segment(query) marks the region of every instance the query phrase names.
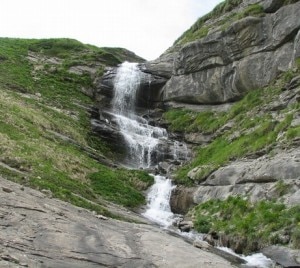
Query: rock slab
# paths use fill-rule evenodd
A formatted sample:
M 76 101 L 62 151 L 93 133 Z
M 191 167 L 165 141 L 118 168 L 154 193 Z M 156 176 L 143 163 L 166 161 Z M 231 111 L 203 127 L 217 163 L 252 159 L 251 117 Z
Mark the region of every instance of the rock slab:
M 196 267 L 233 267 L 228 261 L 214 254 L 196 248 L 177 237 L 169 235 L 165 231 L 150 225 L 130 223 L 111 219 L 103 219 L 84 209 L 73 206 L 59 200 L 49 198 L 40 192 L 0 178 L 0 200 L 1 204 L 0 213 L 0 267 L 51 267 L 64 268 L 71 267 L 75 268 L 106 267 Z

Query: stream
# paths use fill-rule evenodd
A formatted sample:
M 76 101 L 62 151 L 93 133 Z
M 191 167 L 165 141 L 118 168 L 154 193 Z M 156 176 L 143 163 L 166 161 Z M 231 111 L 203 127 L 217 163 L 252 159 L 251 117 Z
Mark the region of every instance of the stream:
M 112 111 L 128 149 L 127 156 L 124 163 L 130 168 L 141 169 L 154 169 L 156 165 L 167 157 L 169 161 L 183 161 L 187 159 L 188 153 L 187 147 L 184 144 L 177 141 L 170 141 L 166 130 L 159 127 L 149 125 L 147 120 L 136 113 L 136 100 L 141 80 L 144 74 L 139 70 L 136 63 L 132 63 L 124 62 L 118 69 L 114 83 L 114 97 L 112 103 Z M 143 216 L 156 223 L 163 228 L 169 228 L 178 217 L 172 213 L 169 202 L 171 193 L 176 186 L 172 184 L 171 180 L 162 175 L 153 175 L 155 180 L 154 184 L 148 192 L 147 201 L 147 207 Z M 256 267 L 265 268 L 274 267 L 274 263 L 262 254 L 258 253 L 250 256 L 237 255 L 244 259 L 247 263 L 247 267 Z M 177 232 L 184 237 L 189 236 L 190 239 L 201 239 L 202 235 L 195 233 L 182 233 L 178 230 Z M 218 248 L 234 255 L 236 254 L 227 248 Z M 164 153 L 161 148 L 168 151 L 168 153 Z

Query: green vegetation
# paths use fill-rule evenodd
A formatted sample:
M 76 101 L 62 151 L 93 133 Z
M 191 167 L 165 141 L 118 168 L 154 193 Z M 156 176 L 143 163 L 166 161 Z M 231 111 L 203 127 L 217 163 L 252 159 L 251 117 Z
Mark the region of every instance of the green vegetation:
M 184 44 L 204 37 L 208 34 L 209 30 L 215 28 L 213 27 L 222 26 L 222 30 L 227 29 L 233 22 L 241 19 L 248 16 L 260 16 L 264 15 L 263 7 L 258 4 L 252 4 L 247 7 L 242 11 L 238 13 L 231 13 L 225 18 L 215 23 L 207 25 L 209 20 L 215 19 L 220 17 L 226 13 L 230 12 L 242 3 L 242 0 L 226 0 L 218 5 L 209 13 L 198 19 L 196 23 L 194 24 L 176 40 L 174 44 Z
M 94 74 L 87 72 L 71 72 L 69 67 L 78 66 L 94 67 L 97 73 L 102 73 L 106 65 L 115 65 L 126 59 L 127 55 L 134 57 L 130 52 L 120 49 L 115 49 L 98 48 L 68 39 L 30 40 L 0 38 L 0 175 L 4 177 L 37 189 L 51 190 L 53 196 L 99 213 L 111 216 L 110 212 L 105 208 L 105 200 L 132 207 L 144 204 L 145 200 L 141 192 L 152 183 L 153 178 L 141 171 L 114 169 L 100 164 L 94 158 L 114 157 L 110 146 L 90 133 L 89 115 L 85 107 L 92 105 L 93 101 L 85 92 L 93 87 L 92 79 Z M 112 188 L 104 187 L 110 183 Z M 123 191 L 129 191 L 126 196 Z
M 272 85 L 266 88 L 254 90 L 250 92 L 242 99 L 233 104 L 228 112 L 216 113 L 210 111 L 204 112 L 196 112 L 188 110 L 178 109 L 171 109 L 164 114 L 164 117 L 169 124 L 170 131 L 190 133 L 214 134 L 214 139 L 208 145 L 200 146 L 196 151 L 196 156 L 190 163 L 178 170 L 175 179 L 177 183 L 189 185 L 193 183 L 187 176 L 188 172 L 195 167 L 202 166 L 201 171 L 198 171 L 197 178 L 200 182 L 218 168 L 232 160 L 242 158 L 246 156 L 254 154 L 262 150 L 269 153 L 278 142 L 279 136 L 281 141 L 287 144 L 296 138 L 300 136 L 300 128 L 290 126 L 294 116 L 299 110 L 299 104 L 292 105 L 283 112 L 287 115 L 279 120 L 273 118 L 271 111 L 262 111 L 260 107 L 267 107 L 269 103 L 276 100 L 281 92 L 282 85 L 288 81 L 298 73 L 287 72 L 283 74 L 277 85 Z M 231 123 L 229 128 L 224 131 L 219 130 L 228 123 Z M 289 74 L 289 79 L 286 81 L 287 73 Z
M 288 209 L 284 204 L 280 204 L 269 201 L 263 201 L 253 204 L 241 197 L 230 197 L 224 201 L 218 200 L 212 200 L 201 204 L 195 207 L 193 211 L 194 223 L 195 229 L 202 233 L 216 232 L 220 234 L 224 233 L 232 238 L 246 242 L 245 252 L 254 251 L 271 244 L 283 244 L 288 242 L 281 240 L 280 236 L 287 235 L 292 237 L 292 241 L 295 248 L 300 248 L 300 206 L 296 206 Z
M 135 207 L 141 204 L 145 201 L 144 196 L 140 191 L 145 190 L 153 183 L 154 178 L 144 172 L 140 171 L 130 171 L 125 169 L 115 170 L 110 170 L 104 167 L 96 173 L 90 175 L 91 185 L 94 191 L 104 197 L 108 200 L 121 204 L 128 207 Z
M 283 4 L 286 5 L 293 4 L 300 1 L 300 0 L 284 0 Z

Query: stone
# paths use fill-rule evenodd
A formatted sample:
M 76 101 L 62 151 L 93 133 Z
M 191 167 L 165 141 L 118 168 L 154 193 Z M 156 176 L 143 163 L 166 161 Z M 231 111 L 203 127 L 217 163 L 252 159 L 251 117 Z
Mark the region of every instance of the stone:
M 11 189 L 6 187 L 2 187 L 2 190 L 7 193 L 10 193 L 14 191 L 12 190 Z
M 194 227 L 193 222 L 191 221 L 183 221 L 185 220 L 181 221 L 178 224 L 178 228 L 183 232 L 190 232 Z
M 173 71 L 173 63 L 177 56 L 179 47 L 177 47 L 171 51 L 167 51 L 159 57 L 159 58 L 152 61 L 149 61 L 143 64 L 140 64 L 140 67 L 143 72 L 152 74 L 167 78 L 171 78 Z
M 231 163 L 224 167 L 222 167 L 210 174 L 206 180 L 201 183 L 194 192 L 193 200 L 196 204 L 207 201 L 211 199 L 219 199 L 223 200 L 232 195 L 239 195 L 248 196 L 251 202 L 256 202 L 262 199 L 270 200 L 279 198 L 289 206 L 299 204 L 299 199 L 300 183 L 299 179 L 300 169 L 300 151 L 298 147 L 285 152 L 279 152 L 273 156 L 262 156 L 256 159 L 249 159 L 245 161 L 238 160 Z M 277 183 L 281 183 L 286 188 L 281 193 Z M 201 170 L 201 166 L 192 170 L 194 172 Z
M 108 220 L 108 217 L 106 217 L 102 215 L 96 215 L 96 218 L 103 220 Z
M 202 175 L 206 172 L 204 171 L 211 168 L 211 166 L 209 165 L 204 165 L 196 167 L 189 171 L 187 175 L 189 179 L 193 180 L 194 182 L 201 183 L 201 182 L 206 180 L 206 176 L 204 176 Z
M 41 192 L 45 194 L 47 197 L 52 198 L 52 194 L 51 190 L 47 189 L 42 189 Z
M 182 186 L 177 186 L 177 187 L 173 189 L 171 194 L 170 201 L 170 205 L 172 212 L 178 214 L 182 214 L 187 213 L 189 209 L 195 205 L 193 201 L 193 196 L 195 189 L 196 188 L 190 188 Z
M 262 1 L 262 6 L 264 10 L 264 12 L 269 13 L 273 13 L 277 11 L 282 5 L 283 4 L 283 0 L 264 0 L 266 1 Z
M 0 190 L 0 208 L 1 220 L 0 231 L 1 235 L 0 246 L 0 267 L 18 267 L 22 265 L 30 267 L 72 267 L 76 268 L 109 267 L 130 267 L 134 268 L 143 267 L 196 267 L 211 268 L 216 267 L 233 268 L 229 261 L 217 255 L 194 247 L 180 238 L 176 237 L 157 227 L 145 223 L 144 219 L 135 215 L 135 222 L 144 222 L 141 224 L 111 219 L 107 220 L 99 220 L 89 211 L 74 206 L 56 199 L 49 199 L 37 191 L 26 187 L 25 191 L 20 191 L 20 185 L 6 180 L 0 177 L 0 186 L 14 190 L 14 195 L 8 195 Z M 119 214 L 120 208 L 116 208 L 111 212 Z M 63 211 L 62 216 L 57 215 L 57 211 Z M 130 216 L 130 212 L 126 211 L 126 217 Z M 109 208 L 114 209 L 111 205 L 107 204 Z
M 300 2 L 282 6 L 282 0 L 266 0 L 257 2 L 262 5 L 266 13 L 264 17 L 255 17 L 249 16 L 233 23 L 228 29 L 221 31 L 213 31 L 203 38 L 169 50 L 158 59 L 145 63 L 142 68 L 144 72 L 161 75 L 169 79 L 159 94 L 164 102 L 178 102 L 188 104 L 216 104 L 225 103 L 237 100 L 244 96 L 248 91 L 266 86 L 281 73 L 289 69 L 300 54 L 300 36 L 299 32 L 300 26 Z
M 275 261 L 283 267 L 300 267 L 300 250 L 294 250 L 286 247 L 280 246 L 269 246 L 271 247 L 264 248 L 262 251 L 263 254 L 268 257 Z
M 195 240 L 193 243 L 193 245 L 194 247 L 202 249 L 207 250 L 211 249 L 212 247 L 208 242 L 199 240 Z
M 285 85 L 284 89 L 287 90 L 291 90 L 299 86 L 300 86 L 300 76 L 297 76 L 295 77 Z
M 184 140 L 189 143 L 196 144 L 200 144 L 198 145 L 205 144 L 206 144 L 212 141 L 214 137 L 214 136 L 210 134 L 194 133 L 185 133 L 184 136 Z

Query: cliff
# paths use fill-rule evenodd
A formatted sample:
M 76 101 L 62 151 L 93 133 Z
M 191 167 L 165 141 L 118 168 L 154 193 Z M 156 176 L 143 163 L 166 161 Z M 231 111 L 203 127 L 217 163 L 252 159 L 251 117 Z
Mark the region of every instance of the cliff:
M 176 41 L 174 45 L 156 60 L 141 64 L 141 69 L 149 75 L 158 76 L 167 81 L 158 89 L 154 89 L 166 111 L 157 124 L 167 124 L 169 129 L 179 136 L 193 148 L 194 157 L 188 164 L 180 168 L 173 176 L 176 183 L 187 185 L 178 187 L 173 192 L 171 203 L 174 212 L 187 213 L 187 219 L 191 218 L 199 231 L 215 234 L 216 240 L 239 251 L 255 251 L 274 243 L 299 247 L 299 228 L 297 224 L 300 214 L 299 208 L 300 200 L 299 130 L 300 50 L 300 1 L 249 1 L 224 1 L 209 14 L 200 19 Z M 274 218 L 268 222 L 254 218 L 245 220 L 235 218 L 235 213 L 240 216 L 238 205 L 233 205 L 230 212 L 223 209 L 233 200 L 239 204 L 239 196 L 247 200 L 245 219 L 261 206 L 270 206 L 259 213 L 263 218 L 270 214 Z M 281 217 L 286 223 L 271 227 L 277 217 Z M 279 214 L 271 212 L 276 208 L 272 204 L 283 204 Z M 288 211 L 293 214 L 291 223 L 288 216 L 282 216 Z M 214 200 L 223 200 L 223 205 L 216 205 Z M 260 231 L 256 230 L 259 221 Z M 157 97 L 152 100 L 157 104 Z
M 206 36 L 189 42 L 186 41 L 187 37 L 183 36 L 176 44 L 157 60 L 145 64 L 145 69 L 149 72 L 170 78 L 162 90 L 164 102 L 172 101 L 197 104 L 214 104 L 230 102 L 241 99 L 246 93 L 254 89 L 264 87 L 284 72 L 296 66 L 296 60 L 300 57 L 299 44 L 299 2 L 285 6 L 283 1 L 244 1 L 224 14 L 216 18 L 207 19 L 199 29 L 195 26 L 191 28 L 196 32 L 207 28 Z M 277 6 L 271 9 L 270 6 Z

